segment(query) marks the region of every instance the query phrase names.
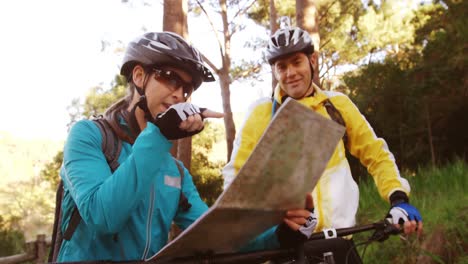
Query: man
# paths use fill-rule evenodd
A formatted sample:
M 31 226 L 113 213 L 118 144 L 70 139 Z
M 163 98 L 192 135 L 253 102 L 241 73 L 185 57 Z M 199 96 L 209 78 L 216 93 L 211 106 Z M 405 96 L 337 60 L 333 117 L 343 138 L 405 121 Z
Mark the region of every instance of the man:
M 246 119 L 235 140 L 231 159 L 223 171 L 226 186 L 232 181 L 251 153 L 276 111 L 288 97 L 296 100 L 316 112 L 330 119 L 336 120 L 333 116 L 340 116 L 346 128 L 345 139 L 339 142 L 325 170 L 318 183 L 312 192 L 314 208 L 313 212 L 317 219 L 316 232 L 326 228 L 343 228 L 355 225 L 355 217 L 358 207 L 359 192 L 357 184 L 353 179 L 345 153 L 345 149 L 360 160 L 374 179 L 381 197 L 389 202 L 391 208 L 388 215 L 398 228 L 401 224 L 405 235 L 416 231 L 420 235 L 423 229 L 422 219 L 417 209 L 409 204 L 410 187 L 406 179 L 401 178 L 393 156 L 384 140 L 376 136 L 372 128 L 356 107 L 347 96 L 341 93 L 328 91 L 321 91 L 313 82 L 313 77 L 317 62 L 313 55 L 314 47 L 308 33 L 301 29 L 287 26 L 278 30 L 270 39 L 266 55 L 278 84 L 274 92 L 273 98 L 264 98 L 257 101 L 249 108 Z M 338 264 L 347 257 L 348 248 L 352 248 L 354 257 L 348 257 L 348 263 L 361 263 L 360 258 L 356 253 L 352 241 L 339 239 L 340 243 L 344 242 L 344 247 L 334 252 Z

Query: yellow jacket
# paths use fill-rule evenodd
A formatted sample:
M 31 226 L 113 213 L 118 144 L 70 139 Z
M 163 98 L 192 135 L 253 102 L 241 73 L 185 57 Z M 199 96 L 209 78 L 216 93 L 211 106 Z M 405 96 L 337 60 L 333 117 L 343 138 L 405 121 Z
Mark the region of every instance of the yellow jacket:
M 404 191 L 409 197 L 410 187 L 406 179 L 401 178 L 393 156 L 384 140 L 377 137 L 369 123 L 350 99 L 345 95 L 339 92 L 323 91 L 316 89 L 315 95 L 298 100 L 299 102 L 320 114 L 330 119 L 323 102 L 328 98 L 341 114 L 345 122 L 348 139 L 347 148 L 353 156 L 357 157 L 373 177 L 382 198 L 388 201 L 391 194 L 396 191 Z M 318 216 L 318 223 L 316 231 L 331 227 L 336 228 L 355 226 L 355 216 L 358 208 L 359 198 L 359 192 L 358 187 L 352 176 L 348 162 L 346 158 L 343 140 L 341 140 L 337 146 L 324 172 L 312 193 L 316 212 Z M 223 170 L 223 174 L 225 182 L 225 187 L 230 184 L 251 153 L 272 118 L 272 98 L 262 98 L 250 106 L 243 124 L 240 129 L 234 143 L 231 159 Z M 275 98 L 281 105 L 283 93 L 279 86 L 275 88 Z

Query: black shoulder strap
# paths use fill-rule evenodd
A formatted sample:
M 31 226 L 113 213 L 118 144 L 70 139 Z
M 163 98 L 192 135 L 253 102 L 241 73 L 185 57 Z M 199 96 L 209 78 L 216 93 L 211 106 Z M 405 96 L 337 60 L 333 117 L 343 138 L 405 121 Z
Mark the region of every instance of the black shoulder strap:
M 337 123 L 345 127 L 346 129 L 346 124 L 340 112 L 339 111 L 333 104 L 329 98 L 328 98 L 324 101 L 324 105 L 327 111 L 327 112 L 331 118 L 333 120 Z M 346 131 L 345 130 L 345 134 L 343 136 L 343 142 L 345 146 L 346 147 L 347 147 L 348 139 Z
M 324 105 L 327 111 L 327 112 L 331 118 L 333 120 L 346 128 L 346 124 L 340 112 L 339 111 L 333 104 L 329 98 L 328 98 L 324 101 Z M 279 104 L 272 96 L 272 117 L 276 112 L 279 105 Z M 345 134 L 343 136 L 343 142 L 346 148 L 347 147 L 348 139 L 348 137 L 346 132 L 345 130 Z
M 177 168 L 178 168 L 181 179 L 181 189 L 179 203 L 179 207 L 182 208 L 183 211 L 188 211 L 191 207 L 192 206 L 185 195 L 182 190 L 184 175 L 184 171 L 180 161 L 174 158 Z
M 104 154 L 112 172 L 114 172 L 118 167 L 120 165 L 118 161 L 122 147 L 122 140 L 118 138 L 106 120 L 100 116 L 92 120 L 96 123 L 96 124 L 100 130 L 102 137 L 102 143 L 101 147 Z M 80 215 L 77 207 L 75 206 L 71 215 L 69 223 L 63 235 L 63 239 L 70 240 L 72 236 L 79 224 L 82 219 Z
M 48 260 L 49 263 L 54 262 L 56 261 L 62 243 L 63 237 L 61 230 L 62 212 L 61 208 L 63 196 L 63 182 L 60 180 L 56 193 L 56 205 L 55 210 L 53 230 L 51 242 L 51 248 L 49 253 Z
M 101 117 L 102 118 L 97 118 L 93 120 L 99 128 L 102 136 L 102 150 L 110 167 L 112 172 L 113 172 L 117 169 L 119 165 L 118 160 L 122 147 L 122 140 L 117 137 L 117 136 L 109 124 L 107 120 Z

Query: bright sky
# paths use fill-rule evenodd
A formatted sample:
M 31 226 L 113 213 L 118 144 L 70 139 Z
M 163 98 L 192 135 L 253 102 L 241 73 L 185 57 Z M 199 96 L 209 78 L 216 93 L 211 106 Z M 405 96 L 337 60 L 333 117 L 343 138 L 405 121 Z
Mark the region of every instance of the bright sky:
M 0 71 L 2 76 L 0 102 L 0 131 L 6 131 L 22 137 L 35 137 L 59 139 L 66 139 L 66 128 L 69 118 L 66 108 L 70 105 L 73 98 L 84 98 L 91 87 L 99 85 L 108 87 L 119 69 L 122 53 L 115 53 L 116 47 L 121 47 L 145 31 L 162 31 L 162 1 L 154 1 L 153 6 L 147 6 L 139 1 L 129 1 L 133 4 L 122 4 L 120 0 L 12 0 L 0 2 L 0 30 L 1 34 L 0 51 Z M 216 44 L 211 30 L 204 21 L 195 21 L 201 25 L 189 26 L 191 40 L 208 58 L 214 58 L 215 63 L 219 62 L 219 48 L 211 44 Z M 241 88 L 235 86 L 231 88 L 233 111 L 243 111 L 252 100 L 264 93 L 259 85 L 252 87 L 244 84 Z M 202 86 L 193 97 L 193 102 L 201 106 L 221 111 L 222 107 L 219 85 L 215 84 Z M 233 44 L 233 54 L 250 56 L 241 50 L 242 46 Z M 102 40 L 115 44 L 101 52 Z M 244 37 L 258 35 L 258 31 L 250 30 Z M 266 91 L 271 82 L 267 73 L 265 77 Z M 244 98 L 247 90 L 254 97 Z

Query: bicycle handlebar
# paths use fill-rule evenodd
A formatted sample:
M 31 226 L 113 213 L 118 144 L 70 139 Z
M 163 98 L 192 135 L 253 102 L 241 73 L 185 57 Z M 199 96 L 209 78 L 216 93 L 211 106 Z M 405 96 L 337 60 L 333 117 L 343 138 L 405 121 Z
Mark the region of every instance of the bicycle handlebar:
M 371 224 L 352 227 L 348 228 L 332 229 L 323 230 L 322 232 L 313 233 L 309 239 L 299 247 L 302 252 L 298 252 L 298 248 L 267 250 L 243 253 L 229 253 L 207 254 L 203 254 L 185 257 L 174 258 L 162 261 L 160 260 L 146 262 L 140 261 L 130 261 L 118 262 L 124 264 L 140 264 L 147 263 L 164 264 L 168 263 L 183 264 L 195 263 L 212 264 L 221 264 L 244 263 L 249 264 L 258 263 L 262 263 L 269 260 L 289 260 L 297 257 L 297 253 L 304 255 L 314 248 L 312 242 L 323 239 L 327 239 L 346 236 L 372 230 L 376 230 L 368 240 L 369 242 L 377 241 L 381 242 L 385 240 L 391 235 L 399 234 L 401 230 L 396 228 L 389 220 L 385 219 L 385 220 Z M 68 264 L 82 263 L 95 264 L 116 263 L 109 261 L 90 261 L 88 262 L 68 262 Z
M 297 250 L 293 248 L 287 249 L 266 250 L 243 253 L 232 253 L 210 254 L 203 254 L 195 256 L 176 258 L 163 262 L 154 262 L 158 264 L 167 263 L 187 264 L 190 263 L 216 264 L 239 263 L 260 263 L 274 259 L 281 259 L 293 256 L 297 254 Z M 326 229 L 321 232 L 313 233 L 309 239 L 303 244 L 306 245 L 311 242 L 322 239 L 327 239 L 346 236 L 372 230 L 376 230 L 369 239 L 370 242 L 376 241 L 383 242 L 391 235 L 399 234 L 401 230 L 396 228 L 391 222 L 386 219 L 382 221 L 370 224 L 347 228 L 333 229 Z M 302 248 L 307 251 L 306 246 Z
M 393 235 L 397 234 L 401 232 L 401 230 L 397 228 L 387 220 L 382 221 L 370 224 L 347 228 L 335 229 L 326 229 L 321 232 L 313 233 L 309 239 L 309 240 L 313 240 L 326 239 L 346 236 L 363 232 L 371 230 L 375 230 L 375 232 L 370 239 L 373 241 L 377 241 L 381 242 L 387 239 L 389 235 Z

